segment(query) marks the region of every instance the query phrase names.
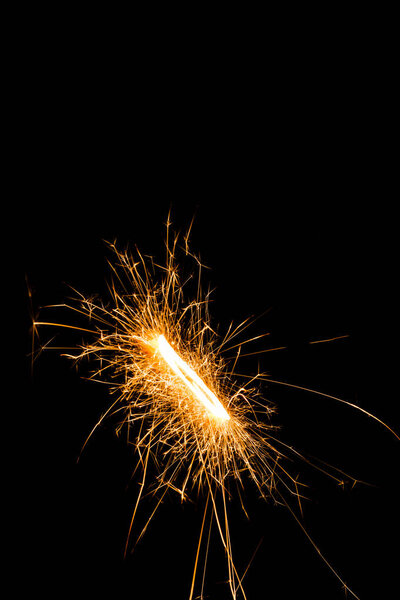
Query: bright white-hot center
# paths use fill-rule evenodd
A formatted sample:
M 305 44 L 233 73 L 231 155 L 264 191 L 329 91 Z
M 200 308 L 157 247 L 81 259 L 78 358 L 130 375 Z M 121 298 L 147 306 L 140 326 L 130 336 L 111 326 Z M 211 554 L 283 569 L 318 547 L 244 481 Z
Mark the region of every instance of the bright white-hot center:
M 213 416 L 222 420 L 229 420 L 230 416 L 216 396 L 205 384 L 202 380 L 195 372 L 174 350 L 165 338 L 163 334 L 158 337 L 158 349 L 162 357 L 171 369 L 185 384 L 193 394 L 205 407 Z

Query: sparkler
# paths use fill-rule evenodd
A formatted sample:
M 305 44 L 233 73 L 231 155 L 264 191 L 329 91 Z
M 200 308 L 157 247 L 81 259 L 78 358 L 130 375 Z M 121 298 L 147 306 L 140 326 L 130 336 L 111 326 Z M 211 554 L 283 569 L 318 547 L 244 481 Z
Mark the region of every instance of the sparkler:
M 90 357 L 97 366 L 89 378 L 106 382 L 114 399 L 111 405 L 92 430 L 89 437 L 104 418 L 112 414 L 120 415 L 118 434 L 125 426 L 138 454 L 136 468 L 142 471 L 140 491 L 134 507 L 125 550 L 128 551 L 138 507 L 145 489 L 155 494 L 157 504 L 144 528 L 136 537 L 139 541 L 168 490 L 178 492 L 183 502 L 195 490 L 206 498 L 203 519 L 188 600 L 193 600 L 206 519 L 214 521 L 227 557 L 228 580 L 233 600 L 240 594 L 246 598 L 243 582 L 245 573 L 240 576 L 233 560 L 227 505 L 227 499 L 236 491 L 239 495 L 245 479 L 251 480 L 263 498 L 273 496 L 288 507 L 312 544 L 316 545 L 280 492 L 280 488 L 286 489 L 300 501 L 299 483 L 286 469 L 282 460 L 288 451 L 303 459 L 298 452 L 286 446 L 275 435 L 276 427 L 269 421 L 276 408 L 260 394 L 259 382 L 266 381 L 296 387 L 291 384 L 273 381 L 260 373 L 244 381 L 235 371 L 243 345 L 263 336 L 257 336 L 242 342 L 237 341 L 251 323 L 249 319 L 235 327 L 231 325 L 223 337 L 212 327 L 209 312 L 210 292 L 204 294 L 201 286 L 202 264 L 189 250 L 188 240 L 190 227 L 182 248 L 178 246 L 179 236 L 170 237 L 170 220 L 167 225 L 165 265 L 158 265 L 153 258 L 118 251 L 115 244 L 110 244 L 116 260 L 109 263 L 114 276 L 109 286 L 110 303 L 106 305 L 88 298 L 77 292 L 72 303 L 60 305 L 86 317 L 91 324 L 91 328 L 50 322 L 36 321 L 35 328 L 45 325 L 83 330 L 90 339 L 67 357 L 75 361 Z M 197 262 L 197 278 L 192 273 L 182 281 L 177 261 L 178 250 L 185 257 Z M 316 466 L 340 483 L 343 473 Z M 190 283 L 197 287 L 194 299 L 186 301 L 186 290 Z M 150 461 L 158 473 L 152 482 L 147 482 Z M 348 591 L 355 597 L 326 559 L 322 558 Z M 204 578 L 208 549 L 207 545 L 200 596 L 204 594 Z M 234 355 L 229 359 L 223 357 L 234 350 Z M 360 409 L 383 424 L 379 419 Z

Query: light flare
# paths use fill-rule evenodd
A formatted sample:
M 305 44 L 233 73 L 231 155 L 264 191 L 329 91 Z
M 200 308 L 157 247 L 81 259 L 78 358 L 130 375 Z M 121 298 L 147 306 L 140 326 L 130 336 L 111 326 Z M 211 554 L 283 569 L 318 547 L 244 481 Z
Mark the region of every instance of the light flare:
M 215 394 L 211 391 L 197 374 L 175 351 L 165 338 L 164 335 L 159 335 L 157 342 L 157 348 L 162 357 L 174 373 L 184 382 L 187 387 L 193 394 L 204 406 L 212 416 L 223 421 L 227 421 L 231 418 L 226 410 Z

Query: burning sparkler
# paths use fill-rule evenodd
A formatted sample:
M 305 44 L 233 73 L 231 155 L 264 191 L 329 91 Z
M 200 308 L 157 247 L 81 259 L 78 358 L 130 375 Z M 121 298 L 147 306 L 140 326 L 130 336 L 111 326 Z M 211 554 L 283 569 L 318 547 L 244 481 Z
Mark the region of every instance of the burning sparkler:
M 42 325 L 67 327 L 84 330 L 90 340 L 74 353 L 65 355 L 76 361 L 89 356 L 98 364 L 90 379 L 106 381 L 115 399 L 107 412 L 96 425 L 90 435 L 107 415 L 115 413 L 121 416 L 117 432 L 126 426 L 138 457 L 137 467 L 142 469 L 142 485 L 134 508 L 126 546 L 127 551 L 137 510 L 146 485 L 158 494 L 158 507 L 168 490 L 178 492 L 183 500 L 195 489 L 205 492 L 206 501 L 189 598 L 193 599 L 206 517 L 214 520 L 227 557 L 228 580 L 233 600 L 237 598 L 239 589 L 244 599 L 243 576 L 239 576 L 232 553 L 227 506 L 227 500 L 235 484 L 238 491 L 245 478 L 250 478 L 262 497 L 275 496 L 284 501 L 278 485 L 288 488 L 299 500 L 298 482 L 285 468 L 281 460 L 287 451 L 301 455 L 285 445 L 273 434 L 276 428 L 269 420 L 275 408 L 260 395 L 259 382 L 268 379 L 260 373 L 244 382 L 234 371 L 243 345 L 260 337 L 238 342 L 239 337 L 250 324 L 248 319 L 236 327 L 231 325 L 223 338 L 212 328 L 209 313 L 209 294 L 202 294 L 201 281 L 202 264 L 189 252 L 188 235 L 184 238 L 183 254 L 198 263 L 195 299 L 186 302 L 186 289 L 194 275 L 183 281 L 177 266 L 178 236 L 170 240 L 170 224 L 168 220 L 166 246 L 166 264 L 161 266 L 138 251 L 135 258 L 111 245 L 116 261 L 110 264 L 114 277 L 109 287 L 111 300 L 108 306 L 85 297 L 78 293 L 73 303 L 63 306 L 87 317 L 92 325 L 90 329 L 50 322 L 36 321 L 35 328 Z M 149 461 L 157 467 L 157 477 L 148 484 L 147 479 Z M 234 350 L 236 355 L 231 362 L 223 358 L 226 352 Z M 295 517 L 312 544 L 317 547 L 300 522 Z M 147 527 L 148 522 L 136 538 L 140 539 Z M 327 561 L 323 559 L 340 580 L 345 585 Z M 204 577 L 200 594 L 203 598 Z M 222 499 L 222 514 L 218 498 Z

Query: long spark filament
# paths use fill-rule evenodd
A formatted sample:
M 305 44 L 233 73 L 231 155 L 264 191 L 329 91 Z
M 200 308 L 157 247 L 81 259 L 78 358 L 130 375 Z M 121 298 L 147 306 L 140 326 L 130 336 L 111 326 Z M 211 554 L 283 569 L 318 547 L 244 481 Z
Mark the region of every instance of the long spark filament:
M 176 375 L 180 377 L 185 384 L 194 395 L 207 409 L 213 416 L 225 421 L 231 418 L 217 397 L 205 384 L 202 380 L 195 372 L 174 350 L 162 334 L 158 337 L 158 349 L 162 357 Z

